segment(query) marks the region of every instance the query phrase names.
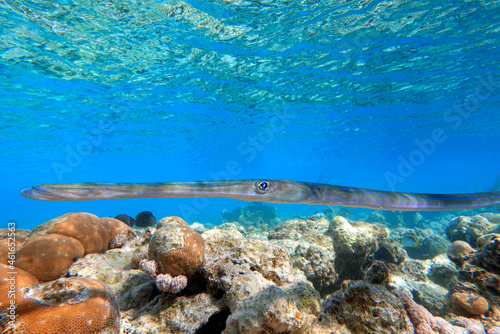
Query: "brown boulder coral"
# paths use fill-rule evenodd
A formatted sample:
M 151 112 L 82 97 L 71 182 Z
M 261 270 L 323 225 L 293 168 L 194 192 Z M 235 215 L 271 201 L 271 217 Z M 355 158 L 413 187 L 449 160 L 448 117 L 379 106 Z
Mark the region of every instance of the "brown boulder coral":
M 29 288 L 24 288 L 22 292 L 22 300 L 19 304 L 19 311 L 15 322 L 7 324 L 3 333 L 27 333 L 34 334 L 51 333 L 66 334 L 101 333 L 119 333 L 119 314 L 114 295 L 100 282 L 92 279 L 76 277 L 70 278 L 61 278 L 55 281 L 36 285 Z
M 31 232 L 30 236 L 39 235 L 51 234 L 55 233 L 71 237 L 81 242 L 85 250 L 85 254 L 94 253 L 100 253 L 105 252 L 108 248 L 109 242 L 119 234 L 127 234 L 130 229 L 128 225 L 116 219 L 108 217 L 99 218 L 95 215 L 83 212 L 69 213 L 53 219 L 38 226 Z
M 100 253 L 105 252 L 117 237 L 125 235 L 130 231 L 130 227 L 118 220 L 107 217 L 101 218 L 89 213 L 69 213 L 53 219 L 36 227 L 29 235 L 28 239 L 24 243 L 16 252 L 16 266 L 31 273 L 40 281 L 47 281 L 56 279 L 64 275 L 75 259 L 90 253 Z
M 156 231 L 150 240 L 149 251 L 149 258 L 157 262 L 161 273 L 177 276 L 189 270 L 198 268 L 203 263 L 204 257 L 204 241 L 200 234 L 189 227 L 189 226 L 182 218 L 176 217 L 165 217 L 158 222 Z
M 466 311 L 469 315 L 479 315 L 483 314 L 487 312 L 489 308 L 489 304 L 487 300 L 483 297 L 471 292 L 456 292 L 451 295 L 452 302 L 461 309 Z
M 84 249 L 81 243 L 77 240 L 73 238 L 58 234 L 45 235 L 35 236 L 27 240 L 16 252 L 15 266 L 30 273 L 41 281 L 48 281 L 56 279 L 60 277 L 66 273 L 69 266 L 73 263 L 75 259 L 84 256 Z
M 9 259 L 15 258 L 13 256 L 9 257 L 10 254 L 13 254 L 13 250 L 19 248 L 25 240 L 30 231 L 22 229 L 15 229 L 15 232 L 11 229 L 6 228 L 4 229 L 0 229 L 0 263 L 9 264 Z

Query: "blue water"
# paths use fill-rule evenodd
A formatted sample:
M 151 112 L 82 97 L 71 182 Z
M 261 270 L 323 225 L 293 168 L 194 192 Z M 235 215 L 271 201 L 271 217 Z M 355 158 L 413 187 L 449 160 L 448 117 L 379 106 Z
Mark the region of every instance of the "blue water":
M 6 1 L 0 3 L 0 172 L 2 184 L 0 222 L 16 221 L 19 228 L 31 228 L 49 219 L 71 211 L 87 211 L 104 217 L 150 210 L 158 217 L 179 214 L 191 222 L 218 224 L 222 208 L 230 210 L 247 203 L 235 200 L 209 199 L 118 200 L 85 202 L 41 202 L 23 198 L 18 193 L 36 183 L 99 181 L 106 182 L 131 182 L 261 178 L 294 179 L 385 190 L 424 192 L 472 192 L 492 189 L 500 166 L 500 1 L 409 2 L 405 1 L 189 1 Z M 278 206 L 278 215 L 307 215 L 324 209 L 316 206 Z

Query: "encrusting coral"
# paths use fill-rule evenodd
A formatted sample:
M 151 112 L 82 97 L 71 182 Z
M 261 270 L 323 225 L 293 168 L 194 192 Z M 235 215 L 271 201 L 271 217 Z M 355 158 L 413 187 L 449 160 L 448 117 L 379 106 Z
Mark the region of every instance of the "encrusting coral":
M 301 271 L 309 281 L 313 283 L 314 287 L 321 292 L 329 292 L 331 288 L 338 278 L 337 272 L 335 270 L 335 254 L 334 247 L 331 236 L 324 233 L 328 230 L 329 222 L 324 218 L 319 218 L 311 217 L 305 221 L 298 219 L 294 219 L 284 222 L 272 229 L 269 233 L 268 237 L 271 242 L 285 248 L 293 262 L 293 269 L 297 271 Z

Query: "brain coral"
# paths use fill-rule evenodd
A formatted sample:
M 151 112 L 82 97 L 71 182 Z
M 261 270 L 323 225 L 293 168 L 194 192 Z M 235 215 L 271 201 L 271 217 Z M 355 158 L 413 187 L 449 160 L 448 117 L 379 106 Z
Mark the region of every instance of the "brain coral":
M 16 267 L 24 270 L 30 273 L 41 281 L 48 281 L 56 279 L 60 277 L 64 274 L 75 259 L 84 255 L 84 249 L 81 243 L 77 240 L 73 238 L 58 234 L 45 235 L 35 236 L 27 240 L 16 252 Z
M 203 263 L 204 257 L 204 241 L 200 234 L 189 227 L 189 226 L 182 218 L 176 217 L 165 217 L 158 222 L 156 231 L 150 240 L 149 249 L 149 258 L 154 260 L 159 264 L 159 268 L 162 273 L 177 276 L 189 269 L 194 269 L 198 267 Z
M 452 294 L 451 298 L 455 305 L 466 311 L 468 313 L 472 315 L 480 315 L 485 313 L 488 311 L 489 307 L 488 301 L 485 298 L 474 293 L 466 292 L 456 292 Z
M 107 333 L 119 333 L 119 314 L 114 296 L 101 282 L 92 279 L 77 277 L 70 278 L 61 278 L 55 281 L 36 285 L 23 291 L 23 299 L 20 304 L 20 308 L 15 323 L 6 327 L 4 333 L 23 333 L 38 334 L 55 333 L 60 334 Z

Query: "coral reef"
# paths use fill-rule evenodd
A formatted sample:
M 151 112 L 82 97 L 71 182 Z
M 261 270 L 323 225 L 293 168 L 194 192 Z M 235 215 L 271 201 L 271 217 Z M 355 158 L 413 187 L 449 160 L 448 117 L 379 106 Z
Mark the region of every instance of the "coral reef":
M 208 291 L 212 291 L 213 295 L 222 294 L 222 300 L 231 313 L 227 321 L 227 327 L 225 333 L 258 333 L 265 329 L 268 333 L 279 332 L 299 333 L 312 325 L 319 310 L 319 294 L 307 283 L 296 281 L 293 274 L 291 260 L 284 249 L 267 241 L 256 239 L 245 239 L 241 233 L 234 231 L 226 231 L 214 229 L 208 231 L 203 234 L 206 244 L 206 262 L 203 269 L 205 278 L 208 282 Z
M 248 225 L 260 226 L 262 221 L 265 226 L 271 227 L 277 225 L 280 221 L 276 214 L 276 208 L 259 202 L 251 202 L 245 207 L 238 207 L 234 209 L 230 212 L 224 209 L 221 214 L 221 219 L 222 223 L 231 222 L 237 222 L 244 226 L 250 226 Z
M 478 243 L 482 250 L 477 255 L 474 260 L 474 263 L 476 263 L 484 268 L 489 271 L 500 275 L 500 234 L 488 234 L 478 239 Z
M 230 334 L 237 334 L 241 333 L 256 334 L 262 333 L 263 331 L 271 333 L 305 333 L 307 328 L 311 325 L 315 318 L 312 314 L 300 311 L 296 301 L 282 289 L 274 285 L 270 286 L 250 296 L 242 301 L 232 312 L 227 321 L 225 333 Z
M 179 217 L 165 217 L 153 226 L 132 229 L 114 218 L 101 218 L 85 213 L 73 213 L 56 218 L 34 229 L 26 240 L 16 251 L 20 266 L 28 270 L 16 268 L 16 287 L 9 280 L 10 266 L 0 264 L 0 312 L 0 330 L 7 333 L 46 333 L 41 326 L 42 320 L 55 333 L 160 333 L 211 333 L 215 334 L 270 333 L 322 334 L 327 333 L 423 333 L 428 334 L 499 333 L 500 313 L 500 235 L 490 232 L 498 228 L 483 216 L 462 217 L 461 222 L 469 221 L 475 226 L 488 226 L 488 233 L 474 233 L 473 245 L 459 239 L 451 244 L 441 237 L 441 233 L 417 227 L 399 227 L 390 232 L 385 226 L 335 216 L 329 222 L 322 213 L 303 219 L 291 219 L 269 230 L 267 226 L 242 225 L 236 221 L 208 229 L 198 222 L 190 226 Z M 15 323 L 9 321 L 10 289 L 17 304 Z M 405 243 L 408 253 L 428 242 L 413 259 L 397 241 Z M 428 227 L 435 222 L 413 217 Z M 451 223 L 447 227 L 457 226 L 457 219 L 447 216 Z M 393 216 L 402 218 L 407 224 L 407 216 L 400 213 Z
M 389 276 L 389 269 L 385 263 L 381 261 L 375 261 L 370 267 L 367 271 L 365 275 L 365 281 L 375 284 L 381 284 L 385 282 L 388 278 Z
M 497 233 L 496 230 L 499 230 L 500 218 L 500 213 L 496 212 L 484 212 L 480 214 L 480 215 L 487 219 L 491 224 L 495 224 L 497 225 L 495 229 L 494 233 Z
M 96 216 L 92 214 L 79 212 L 81 213 L 69 213 L 53 219 L 38 226 L 30 233 L 28 239 L 38 235 L 59 234 L 76 239 L 84 246 L 85 254 L 94 253 L 101 253 L 107 250 L 109 242 L 118 234 L 128 234 L 130 227 L 120 221 L 113 218 L 105 217 L 100 219 Z
M 403 228 L 407 228 L 411 229 L 416 228 L 423 229 L 427 228 L 429 223 L 421 214 L 417 212 L 405 211 L 383 211 L 375 210 L 364 220 L 369 223 L 374 223 L 378 224 L 383 225 L 391 229 Z M 341 214 L 341 216 L 347 217 Z
M 453 312 L 459 315 L 468 317 L 481 315 L 480 319 L 483 325 L 488 329 L 497 327 L 500 322 L 500 272 L 498 264 L 500 263 L 500 252 L 499 250 L 500 236 L 494 233 L 480 235 L 475 239 L 474 243 L 477 248 L 473 251 L 466 247 L 465 255 L 460 264 L 460 268 L 449 284 L 449 299 Z M 484 222 L 485 217 L 480 220 L 483 226 L 491 224 Z
M 453 242 L 457 240 L 467 241 L 472 247 L 476 247 L 476 242 L 478 238 L 490 232 L 494 229 L 495 225 L 491 224 L 486 218 L 480 215 L 476 215 L 471 217 L 464 216 L 460 216 L 453 219 L 449 224 L 446 229 L 446 234 L 449 240 Z
M 447 288 L 453 277 L 457 274 L 458 270 L 456 264 L 451 261 L 447 255 L 441 254 L 430 260 L 430 266 L 429 270 L 427 274 L 428 278 L 433 282 L 443 287 Z

